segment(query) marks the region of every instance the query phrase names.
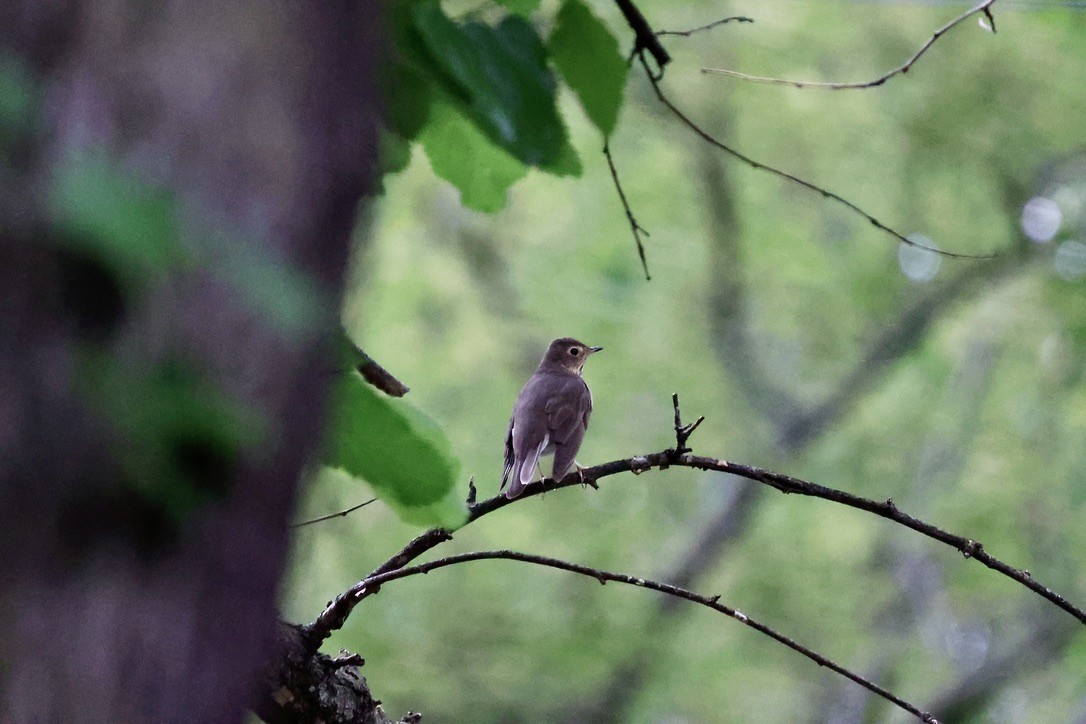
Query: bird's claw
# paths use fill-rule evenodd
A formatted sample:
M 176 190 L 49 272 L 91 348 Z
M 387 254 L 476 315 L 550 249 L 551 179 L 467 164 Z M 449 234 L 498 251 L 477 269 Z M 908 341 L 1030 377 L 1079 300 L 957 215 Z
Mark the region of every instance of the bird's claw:
M 587 469 L 575 462 L 574 463 L 579 480 L 583 488 L 591 487 L 596 490 L 598 490 L 598 484 L 593 478 L 585 476 L 584 471 Z

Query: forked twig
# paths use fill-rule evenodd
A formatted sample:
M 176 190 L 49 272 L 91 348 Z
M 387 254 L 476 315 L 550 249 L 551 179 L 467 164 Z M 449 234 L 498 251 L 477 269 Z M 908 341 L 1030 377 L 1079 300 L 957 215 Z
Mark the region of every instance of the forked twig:
M 689 37 L 697 33 L 711 30 L 717 27 L 731 22 L 748 23 L 756 22 L 751 18 L 743 16 L 732 16 L 716 20 L 707 24 L 690 29 L 681 31 L 665 30 L 655 31 L 656 37 L 669 36 Z
M 970 254 L 946 251 L 927 246 L 910 239 L 901 233 L 885 224 L 859 206 L 840 195 L 788 172 L 755 160 L 724 143 L 705 130 L 679 109 L 663 91 L 660 85 L 660 77 L 652 72 L 642 52 L 638 52 L 637 56 L 659 101 L 682 123 L 706 142 L 756 170 L 764 171 L 815 192 L 839 204 L 865 219 L 873 226 L 904 244 L 950 258 L 977 259 L 993 258 L 995 254 Z
M 920 57 L 926 53 L 939 38 L 970 17 L 977 14 L 983 14 L 988 20 L 988 28 L 995 33 L 995 21 L 990 9 L 996 0 L 985 0 L 938 29 L 912 56 L 901 65 L 870 81 L 858 82 L 834 82 L 800 81 L 773 77 L 755 76 L 728 69 L 702 67 L 702 73 L 724 75 L 752 82 L 768 84 L 787 85 L 799 88 L 817 88 L 833 90 L 860 89 L 878 87 L 895 76 L 907 73 Z

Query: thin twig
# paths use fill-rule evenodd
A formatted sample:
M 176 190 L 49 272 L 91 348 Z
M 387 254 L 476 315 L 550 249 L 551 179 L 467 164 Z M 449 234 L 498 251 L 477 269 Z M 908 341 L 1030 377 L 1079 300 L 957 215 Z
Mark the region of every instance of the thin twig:
M 754 19 L 743 16 L 732 16 L 717 20 L 702 26 L 682 31 L 663 30 L 654 32 L 657 37 L 666 36 L 674 36 L 689 37 L 697 33 L 707 31 L 724 24 L 731 22 L 750 23 L 755 23 Z
M 1066 598 L 1036 581 L 1029 572 L 1015 568 L 987 553 L 980 542 L 948 532 L 900 511 L 891 500 L 877 501 L 753 466 L 685 453 L 677 455 L 673 448 L 659 452 L 617 460 L 569 473 L 559 481 L 549 479 L 530 487 L 515 500 L 519 501 L 555 490 L 581 484 L 586 477 L 594 481 L 624 472 L 639 474 L 652 468 L 663 469 L 673 466 L 717 471 L 756 481 L 782 492 L 819 498 L 868 512 L 895 522 L 960 551 L 966 559 L 971 558 L 1028 588 L 1086 624 L 1086 611 L 1069 602 Z M 376 592 L 375 587 L 356 584 L 338 596 L 306 628 L 310 646 L 319 646 L 332 632 L 341 628 L 357 603 Z M 365 580 L 402 568 L 427 551 L 452 538 L 451 532 L 436 527 L 418 536 L 370 574 Z M 513 502 L 501 494 L 469 507 L 466 525 Z
M 927 724 L 938 724 L 938 720 L 931 715 L 860 675 L 849 670 L 787 636 L 739 611 L 719 602 L 719 596 L 707 597 L 677 586 L 633 576 L 606 571 L 553 558 L 507 550 L 495 550 L 459 554 L 422 564 L 374 575 L 356 584 L 360 593 L 369 586 L 380 587 L 391 581 L 467 562 L 485 560 L 512 560 L 566 571 L 594 579 L 601 583 L 616 582 L 651 590 L 699 604 L 723 614 L 777 641 L 822 666 L 831 669 L 908 712 Z
M 609 146 L 609 142 L 604 142 L 603 151 L 616 189 L 628 220 L 635 242 L 646 280 L 651 282 L 651 277 L 648 268 L 645 251 L 642 241 L 641 235 L 650 236 L 649 232 L 640 226 L 633 213 L 623 189 L 613 159 Z
M 825 198 L 832 200 L 867 220 L 870 224 L 893 237 L 904 244 L 950 258 L 978 259 L 993 258 L 995 254 L 968 254 L 944 251 L 913 241 L 894 229 L 886 225 L 854 203 L 837 194 L 790 173 L 755 160 L 727 145 L 703 129 L 680 110 L 665 94 L 659 84 L 659 78 L 651 70 L 642 52 L 637 54 L 658 100 L 680 121 L 701 138 L 713 146 L 755 169 L 764 171 L 820 194 Z
M 988 19 L 991 31 L 995 33 L 995 24 L 990 8 L 996 0 L 985 0 L 940 28 L 904 63 L 873 80 L 862 82 L 830 82 L 800 81 L 771 77 L 756 76 L 720 68 L 701 68 L 703 73 L 724 75 L 758 83 L 788 85 L 798 88 L 817 88 L 834 90 L 857 89 L 876 87 L 881 85 L 894 76 L 907 73 L 922 55 L 941 37 L 953 28 L 975 14 L 982 14 Z
M 672 397 L 674 412 L 674 429 L 676 436 L 676 446 L 673 452 L 676 457 L 692 450 L 686 445 L 690 437 L 697 428 L 704 420 L 704 416 L 700 416 L 694 423 L 683 425 L 681 418 L 678 393 L 674 393 Z
M 297 528 L 333 519 L 339 517 L 343 517 L 354 511 L 366 506 L 378 500 L 374 498 L 362 503 L 343 510 L 316 518 L 292 524 L 290 528 Z

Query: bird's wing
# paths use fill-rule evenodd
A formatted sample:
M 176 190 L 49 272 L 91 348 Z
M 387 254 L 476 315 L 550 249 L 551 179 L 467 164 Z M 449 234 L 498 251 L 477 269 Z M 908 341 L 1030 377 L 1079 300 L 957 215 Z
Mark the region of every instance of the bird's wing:
M 557 444 L 566 444 L 571 435 L 576 435 L 579 428 L 581 436 L 587 423 L 587 415 L 592 410 L 591 394 L 583 380 L 576 376 L 568 376 L 548 399 L 545 406 L 547 429 L 553 442 Z
M 590 390 L 582 378 L 581 382 L 584 387 L 584 391 L 586 395 L 583 399 L 584 405 L 582 418 L 584 427 L 586 430 L 593 408 L 593 398 Z
M 510 480 L 510 487 L 506 494 L 510 498 L 516 497 L 532 478 L 540 455 L 551 442 L 544 407 L 549 396 L 551 381 L 549 375 L 533 375 L 521 391 L 515 404 L 506 441 L 505 469 L 503 473 L 503 486 L 506 479 Z
M 514 417 L 511 416 L 509 423 L 505 441 L 504 463 L 499 490 L 504 489 L 509 479 L 514 465 L 515 459 L 513 443 L 513 435 Z
M 584 437 L 592 408 L 592 397 L 586 383 L 580 377 L 570 378 L 576 386 L 571 385 L 561 397 L 561 401 L 554 404 L 553 410 L 548 410 L 548 420 L 552 439 L 555 444 L 555 454 L 552 478 L 559 479 L 567 473 L 573 464 Z

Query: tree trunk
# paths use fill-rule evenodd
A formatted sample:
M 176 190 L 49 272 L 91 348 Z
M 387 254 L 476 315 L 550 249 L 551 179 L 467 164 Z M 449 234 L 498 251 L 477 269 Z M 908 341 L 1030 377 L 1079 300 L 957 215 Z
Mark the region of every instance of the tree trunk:
M 327 368 L 325 348 L 333 337 L 357 204 L 372 191 L 376 173 L 377 63 L 381 4 L 346 0 L 155 3 L 121 0 L 94 3 L 9 0 L 0 10 L 0 44 L 4 73 L 25 74 L 39 102 L 34 128 L 13 141 L 7 134 L 0 172 L 0 556 L 0 721 L 239 721 L 255 699 L 276 643 L 275 597 L 288 545 L 287 523 L 303 466 L 319 441 Z M 133 445 L 82 388 L 88 367 L 105 358 L 139 384 L 141 374 L 180 358 L 195 375 L 251 414 L 260 441 L 229 455 L 178 440 L 175 465 L 207 487 L 207 500 L 172 514 L 131 483 L 132 467 L 122 453 Z M 179 240 L 199 261 L 144 280 L 141 295 L 124 298 L 101 270 L 67 252 L 49 206 L 56 170 L 72 151 L 100 152 L 127 175 L 171 192 L 180 211 Z M 305 290 L 293 307 L 275 312 L 253 299 L 280 301 L 279 283 Z

